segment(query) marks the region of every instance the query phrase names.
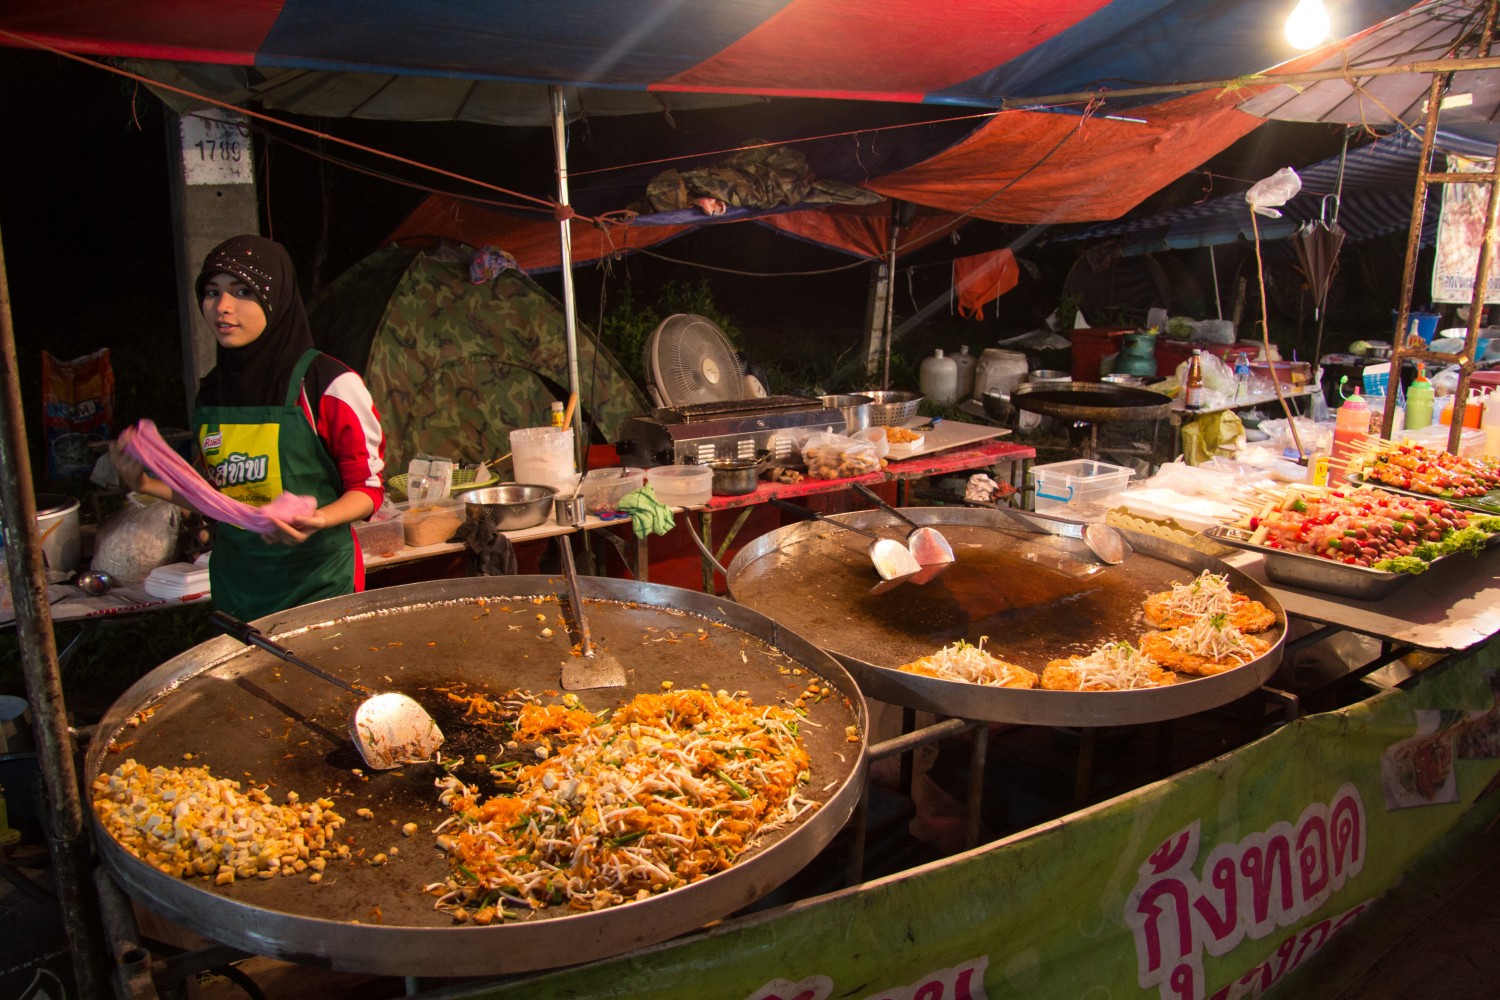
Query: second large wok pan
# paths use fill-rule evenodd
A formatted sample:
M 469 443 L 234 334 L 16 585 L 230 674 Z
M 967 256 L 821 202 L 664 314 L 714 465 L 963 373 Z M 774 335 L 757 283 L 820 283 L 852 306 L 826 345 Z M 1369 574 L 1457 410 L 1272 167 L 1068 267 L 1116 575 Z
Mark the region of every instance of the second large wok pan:
M 1207 710 L 1245 695 L 1265 682 L 1280 663 L 1286 620 L 1279 603 L 1262 585 L 1225 563 L 1192 548 L 1138 532 L 1123 532 L 1134 553 L 1120 565 L 1100 565 L 1081 539 L 1028 532 L 993 510 L 934 506 L 906 511 L 915 521 L 940 528 L 956 550 L 954 567 L 926 586 L 873 595 L 864 592 L 868 569 L 842 536 L 813 524 L 791 524 L 757 538 L 739 551 L 728 567 L 728 585 L 736 600 L 774 619 L 832 653 L 855 677 L 867 697 L 945 715 L 990 721 L 1060 726 L 1099 726 L 1154 722 Z M 1040 673 L 1050 659 L 1085 653 L 1104 641 L 1137 641 L 1146 630 L 1141 605 L 1146 596 L 1189 581 L 1204 569 L 1227 575 L 1233 588 L 1276 612 L 1276 627 L 1262 635 L 1273 647 L 1255 661 L 1212 677 L 1183 677 L 1178 684 L 1128 691 L 1060 691 L 1008 689 L 910 673 L 895 668 L 960 640 L 984 645 L 992 654 Z M 840 516 L 863 527 L 884 520 L 881 511 L 863 511 Z

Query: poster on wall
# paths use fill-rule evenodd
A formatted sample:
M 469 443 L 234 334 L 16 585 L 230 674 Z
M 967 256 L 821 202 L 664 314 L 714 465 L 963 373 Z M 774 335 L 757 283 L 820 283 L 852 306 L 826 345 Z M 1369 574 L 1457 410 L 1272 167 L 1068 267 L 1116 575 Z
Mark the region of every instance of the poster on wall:
M 1442 185 L 1442 205 L 1438 222 L 1431 294 L 1433 303 L 1472 303 L 1475 277 L 1485 230 L 1489 186 L 1485 184 L 1450 183 Z M 1493 170 L 1493 160 L 1448 155 L 1449 172 L 1479 173 Z M 1484 301 L 1488 303 L 1500 302 L 1500 266 L 1492 264 Z

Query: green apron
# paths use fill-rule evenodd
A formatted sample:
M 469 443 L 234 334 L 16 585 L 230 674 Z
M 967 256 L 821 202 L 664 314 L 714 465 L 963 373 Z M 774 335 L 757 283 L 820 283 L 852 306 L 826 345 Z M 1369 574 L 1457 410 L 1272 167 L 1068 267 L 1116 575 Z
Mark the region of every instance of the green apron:
M 255 506 L 264 505 L 283 492 L 313 496 L 321 509 L 343 493 L 337 467 L 298 403 L 303 379 L 319 352 L 310 349 L 302 356 L 292 374 L 283 406 L 200 406 L 194 414 L 194 427 L 210 480 L 223 494 Z M 300 545 L 269 544 L 256 534 L 233 525 L 219 524 L 210 562 L 211 599 L 215 607 L 245 621 L 320 599 L 353 593 L 356 573 L 354 537 L 347 525 L 316 531 Z

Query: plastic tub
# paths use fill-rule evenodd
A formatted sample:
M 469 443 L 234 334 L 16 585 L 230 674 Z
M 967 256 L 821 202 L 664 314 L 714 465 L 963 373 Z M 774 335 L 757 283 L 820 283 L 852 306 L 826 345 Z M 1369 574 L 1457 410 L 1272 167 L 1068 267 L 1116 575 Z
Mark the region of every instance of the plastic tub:
M 655 467 L 648 470 L 646 475 L 647 481 L 660 501 L 670 506 L 688 507 L 706 504 L 712 496 L 713 470 L 707 466 L 672 465 Z
M 40 494 L 36 497 L 37 523 L 46 569 L 68 573 L 75 569 L 80 558 L 81 536 L 79 521 L 80 502 L 71 496 L 60 494 Z
M 544 485 L 559 491 L 571 491 L 576 479 L 573 428 L 533 427 L 514 430 L 508 435 L 513 454 L 514 482 Z
M 1035 510 L 1040 512 L 1071 506 L 1076 507 L 1107 502 L 1111 497 L 1124 491 L 1135 470 L 1086 459 L 1034 466 L 1029 470 L 1035 486 Z
M 409 502 L 401 515 L 405 544 L 416 547 L 445 543 L 449 540 L 465 519 L 465 504 L 459 500 L 448 498 Z
M 399 514 L 382 520 L 373 520 L 356 523 L 353 529 L 362 553 L 367 556 L 375 556 L 390 555 L 404 548 L 404 527 Z
M 587 512 L 594 513 L 603 510 L 614 510 L 619 500 L 628 493 L 640 488 L 646 480 L 646 470 L 642 468 L 626 467 L 611 467 L 591 470 L 584 476 L 580 492 Z

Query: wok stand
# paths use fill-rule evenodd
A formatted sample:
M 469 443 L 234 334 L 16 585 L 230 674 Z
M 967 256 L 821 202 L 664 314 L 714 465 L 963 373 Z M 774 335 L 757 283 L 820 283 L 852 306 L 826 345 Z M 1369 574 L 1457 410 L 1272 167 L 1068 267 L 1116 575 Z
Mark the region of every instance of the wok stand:
M 1014 411 L 1026 411 L 1067 423 L 1070 450 L 1078 452 L 1080 458 L 1098 460 L 1098 424 L 1116 422 L 1152 422 L 1152 430 L 1149 456 L 1152 469 L 1161 464 L 1159 440 L 1161 421 L 1170 415 L 1171 398 L 1163 394 L 1137 387 L 1107 383 L 1075 382 L 1071 383 L 1030 383 L 1021 385 L 1011 394 L 1010 401 Z

